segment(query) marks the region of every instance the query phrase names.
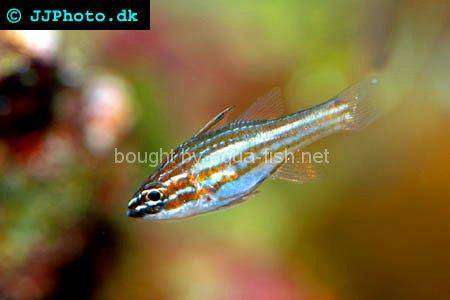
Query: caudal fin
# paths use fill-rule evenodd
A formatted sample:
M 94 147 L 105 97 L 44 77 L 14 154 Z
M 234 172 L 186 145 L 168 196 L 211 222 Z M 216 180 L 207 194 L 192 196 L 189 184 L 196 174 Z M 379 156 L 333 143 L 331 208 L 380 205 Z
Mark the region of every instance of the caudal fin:
M 333 98 L 347 104 L 347 108 L 345 109 L 344 124 L 344 130 L 355 130 L 362 129 L 374 120 L 379 114 L 380 109 L 377 105 L 377 102 L 375 98 L 376 91 L 378 90 L 379 82 L 378 78 L 374 77 L 370 77 L 346 89 Z

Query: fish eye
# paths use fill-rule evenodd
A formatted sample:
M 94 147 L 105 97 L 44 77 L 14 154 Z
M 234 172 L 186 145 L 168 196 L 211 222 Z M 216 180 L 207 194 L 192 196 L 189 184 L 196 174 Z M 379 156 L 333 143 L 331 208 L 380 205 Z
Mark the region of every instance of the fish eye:
M 162 196 L 162 193 L 160 191 L 156 190 L 152 190 L 146 194 L 145 197 L 148 201 L 157 201 L 161 200 Z

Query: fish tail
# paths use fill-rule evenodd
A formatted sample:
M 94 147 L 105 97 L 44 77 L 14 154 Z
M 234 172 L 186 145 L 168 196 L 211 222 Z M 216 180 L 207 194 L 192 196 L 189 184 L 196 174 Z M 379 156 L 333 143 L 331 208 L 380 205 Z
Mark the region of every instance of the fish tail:
M 370 77 L 370 78 L 363 80 L 339 93 L 333 100 L 338 102 L 345 107 L 343 118 L 343 130 L 358 130 L 364 128 L 374 120 L 379 114 L 379 108 L 375 97 L 376 91 L 379 85 L 379 80 L 375 77 Z

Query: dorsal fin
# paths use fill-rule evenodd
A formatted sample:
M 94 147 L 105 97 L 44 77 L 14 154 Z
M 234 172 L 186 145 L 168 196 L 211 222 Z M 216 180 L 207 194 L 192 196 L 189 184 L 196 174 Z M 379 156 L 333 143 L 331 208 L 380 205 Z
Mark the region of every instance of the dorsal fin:
M 310 181 L 316 181 L 318 178 L 317 172 L 311 162 L 303 161 L 302 151 L 296 151 L 293 155 L 293 159 L 288 157 L 288 158 L 271 176 L 271 178 L 276 179 L 281 179 L 298 182 L 302 183 Z
M 225 109 L 219 113 L 212 119 L 205 124 L 193 137 L 195 137 L 208 131 L 215 127 L 226 115 L 228 113 L 233 109 L 234 109 L 234 106 L 232 106 Z
M 236 120 L 259 120 L 272 119 L 280 117 L 286 114 L 286 110 L 281 94 L 281 90 L 278 86 L 269 92 L 265 95 L 259 98 L 248 107 Z

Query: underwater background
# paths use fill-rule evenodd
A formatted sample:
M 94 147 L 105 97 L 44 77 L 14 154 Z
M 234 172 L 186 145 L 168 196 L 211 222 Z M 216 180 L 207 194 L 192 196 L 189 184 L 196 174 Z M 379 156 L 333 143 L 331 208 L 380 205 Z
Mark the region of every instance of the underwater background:
M 413 299 L 448 299 L 450 295 L 450 178 L 449 4 L 445 1 L 329 0 L 311 1 L 152 1 L 151 31 L 0 31 L 0 299 Z M 258 195 L 239 206 L 184 220 L 164 222 L 150 222 L 126 218 L 126 206 L 133 193 L 154 168 L 149 162 L 117 162 L 117 154 L 168 151 L 196 132 L 208 120 L 227 106 L 236 105 L 236 115 L 275 86 L 281 87 L 290 113 L 325 101 L 348 86 L 372 74 L 379 74 L 383 115 L 363 131 L 339 133 L 308 147 L 309 152 L 328 150 L 330 163 L 319 166 L 320 181 L 302 184 L 269 180 L 263 184 Z

